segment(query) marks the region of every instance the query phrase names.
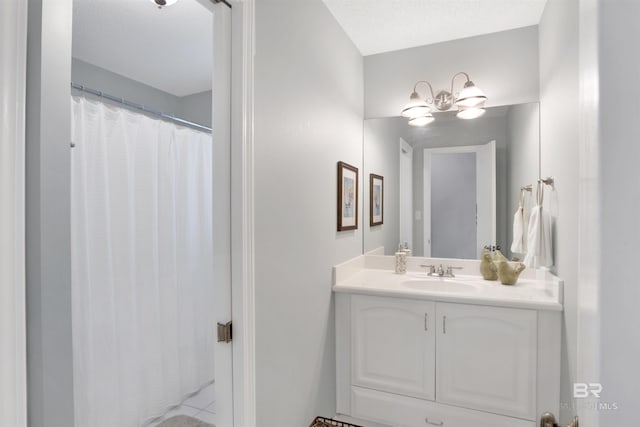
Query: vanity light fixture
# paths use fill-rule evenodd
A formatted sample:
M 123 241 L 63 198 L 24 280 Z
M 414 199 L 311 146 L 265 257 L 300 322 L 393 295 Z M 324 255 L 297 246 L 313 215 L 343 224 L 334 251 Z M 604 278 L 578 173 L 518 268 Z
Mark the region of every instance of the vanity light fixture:
M 452 108 L 454 105 L 458 107 L 457 117 L 463 119 L 473 119 L 481 116 L 486 112 L 484 105 L 487 99 L 486 95 L 471 81 L 469 75 L 464 72 L 459 72 L 454 75 L 451 81 L 451 87 L 450 91 L 442 90 L 435 94 L 431 85 L 428 81 L 418 81 L 414 86 L 413 91 L 410 96 L 410 100 L 401 111 L 401 115 L 410 119 L 409 124 L 415 126 L 423 126 L 428 124 L 435 120 L 431 112 L 431 107 L 435 107 L 438 111 L 446 111 Z M 464 76 L 466 81 L 461 91 L 454 96 L 453 92 L 455 79 L 459 76 Z M 427 96 L 421 97 L 417 90 L 419 84 L 425 84 L 428 88 Z
M 159 9 L 162 9 L 163 7 L 167 7 L 171 6 L 177 2 L 179 0 L 150 0 L 153 4 L 157 5 Z
M 486 108 L 471 107 L 469 108 L 459 108 L 459 110 L 456 116 L 461 119 L 469 120 L 470 119 L 474 119 L 482 116 L 486 112 Z

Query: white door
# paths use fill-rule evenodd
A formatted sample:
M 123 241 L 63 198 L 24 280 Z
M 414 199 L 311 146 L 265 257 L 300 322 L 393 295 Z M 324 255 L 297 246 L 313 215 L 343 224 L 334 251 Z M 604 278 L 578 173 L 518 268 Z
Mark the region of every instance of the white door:
M 224 324 L 231 320 L 231 216 L 230 212 L 231 200 L 231 39 L 231 9 L 222 3 L 218 3 L 213 6 L 214 49 L 213 58 L 213 114 L 212 123 L 214 147 L 213 158 L 214 180 L 213 185 L 214 278 L 215 301 L 213 302 L 217 323 Z M 232 343 L 217 342 L 215 349 L 215 424 L 220 427 L 233 426 L 233 363 Z M 210 326 L 216 329 L 216 324 Z
M 352 384 L 363 387 L 414 397 L 431 400 L 435 399 L 435 343 L 434 322 L 435 306 L 433 302 L 374 297 L 370 296 L 352 296 L 352 335 L 353 339 L 352 366 Z
M 495 140 L 481 145 L 425 149 L 423 172 L 424 182 L 423 195 L 424 213 L 424 257 L 479 258 L 482 246 L 496 244 L 496 159 Z M 473 153 L 474 159 L 467 159 L 468 155 Z M 437 171 L 443 171 L 443 176 Z M 456 162 L 450 162 L 455 158 Z
M 437 303 L 437 370 L 436 377 L 438 402 L 531 420 L 536 418 L 537 312 L 531 310 L 513 309 L 459 304 Z
M 399 179 L 399 202 L 400 206 L 399 213 L 400 233 L 399 231 L 400 241 L 408 243 L 409 247 L 413 249 L 413 158 L 413 147 L 400 137 L 399 146 L 399 168 L 400 172 Z
M 483 145 L 477 146 L 476 157 L 476 184 L 477 206 L 477 258 L 480 257 L 483 246 L 496 244 L 496 159 L 496 145 L 495 140 Z

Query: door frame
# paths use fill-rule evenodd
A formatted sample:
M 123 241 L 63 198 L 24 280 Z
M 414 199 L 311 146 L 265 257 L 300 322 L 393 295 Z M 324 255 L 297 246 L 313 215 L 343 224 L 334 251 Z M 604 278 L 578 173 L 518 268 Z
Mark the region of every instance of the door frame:
M 27 50 L 31 64 L 26 71 L 28 89 L 27 96 L 32 105 L 27 110 L 27 140 L 32 140 L 27 156 L 27 222 L 34 235 L 27 234 L 27 253 L 32 253 L 31 262 L 27 266 L 27 291 L 31 297 L 26 314 L 33 329 L 28 337 L 32 350 L 26 365 L 29 372 L 29 423 L 34 427 L 49 424 L 69 425 L 73 418 L 73 386 L 71 329 L 70 254 L 70 207 L 63 202 L 70 196 L 70 188 L 60 171 L 68 170 L 70 120 L 55 118 L 68 115 L 72 27 L 72 1 L 29 0 L 29 46 Z M 232 344 L 233 427 L 252 427 L 256 425 L 255 406 L 255 349 L 253 247 L 253 114 L 254 0 L 232 0 L 231 28 L 231 69 L 233 78 L 231 82 L 230 153 L 231 226 L 230 241 L 231 275 L 231 317 L 234 323 L 234 340 Z M 57 174 L 56 179 L 48 180 L 49 174 Z M 51 244 L 54 240 L 59 245 L 56 251 Z M 16 330 L 21 338 L 25 337 L 24 331 Z M 44 321 L 47 327 L 37 330 Z M 219 423 L 219 427 L 230 427 Z
M 399 217 L 399 234 L 401 242 L 407 242 L 409 247 L 413 249 L 414 229 L 413 225 L 414 217 L 413 192 L 413 147 L 401 137 L 399 139 L 399 162 L 400 180 L 399 195 L 400 202 Z M 408 172 L 403 168 L 403 164 L 408 161 L 409 167 Z M 408 201 L 409 207 L 409 212 L 406 212 L 404 201 Z M 408 180 L 404 179 L 406 173 L 409 173 Z
M 231 208 L 232 220 L 231 225 L 232 291 L 232 320 L 234 325 L 233 358 L 233 385 L 234 427 L 256 427 L 255 360 L 255 289 L 254 266 L 254 174 L 253 166 L 254 138 L 253 130 L 254 114 L 254 65 L 255 43 L 255 0 L 232 0 L 232 75 L 240 78 L 232 78 L 231 141 Z
M 492 242 L 496 242 L 496 223 L 497 219 L 496 186 L 496 172 L 495 139 L 484 144 L 464 146 L 429 148 L 424 148 L 423 181 L 423 244 L 425 257 L 431 257 L 431 173 L 430 175 L 432 154 L 476 153 L 476 165 L 478 161 L 478 153 L 482 150 L 486 148 L 488 144 L 493 144 L 493 166 L 491 169 L 491 175 L 492 185 L 494 189 L 491 202 L 492 212 L 492 228 L 490 233 Z M 476 176 L 478 176 L 480 172 L 477 167 Z M 477 248 L 478 253 L 481 251 Z
M 4 76 L 9 77 L 0 81 L 0 98 L 7 111 L 0 107 L 2 118 L 2 138 L 0 142 L 0 246 L 0 311 L 3 315 L 3 326 L 0 330 L 0 419 L 0 425 L 27 427 L 26 333 L 25 224 L 25 114 L 26 92 L 27 22 L 27 2 L 19 0 L 6 0 L 0 6 L 0 25 L 10 30 L 4 32 L 5 39 L 0 42 L 0 62 Z
M 232 318 L 231 282 L 232 278 L 231 265 L 231 160 L 231 74 L 232 12 L 225 3 L 214 4 L 208 0 L 197 0 L 212 12 L 213 38 L 212 114 L 212 165 L 215 172 L 212 184 L 213 240 L 213 282 L 215 323 L 224 324 Z M 233 345 L 225 342 L 215 342 L 214 349 L 214 364 L 215 424 L 222 426 L 233 426 Z M 210 325 L 212 334 L 216 326 L 214 322 Z

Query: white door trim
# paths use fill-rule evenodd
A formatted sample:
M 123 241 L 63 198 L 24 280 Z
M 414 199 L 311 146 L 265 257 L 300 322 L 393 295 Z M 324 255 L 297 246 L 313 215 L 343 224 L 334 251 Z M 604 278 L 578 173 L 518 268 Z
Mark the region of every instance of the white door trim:
M 225 4 L 221 3 L 214 4 L 207 0 L 200 0 L 212 12 L 213 38 L 212 124 L 213 134 L 213 169 L 215 173 L 213 179 L 213 243 L 214 247 L 213 266 L 214 308 L 215 322 L 224 324 L 232 318 L 231 282 L 232 278 L 231 265 L 231 147 L 231 12 Z M 223 342 L 216 342 L 214 358 L 215 398 L 215 425 L 222 426 L 233 426 L 233 345 Z M 213 334 L 217 325 L 211 324 Z
M 255 377 L 255 320 L 254 237 L 254 207 L 253 157 L 254 137 L 253 132 L 254 90 L 255 0 L 237 0 L 232 3 L 232 75 L 241 77 L 232 81 L 232 186 L 232 318 L 234 326 L 233 357 L 233 375 L 234 427 L 256 427 Z
M 26 366 L 25 243 L 25 120 L 27 25 L 27 2 L 20 0 L 5 0 L 0 3 L 0 26 L 5 30 L 0 41 L 0 62 L 3 78 L 0 83 L 0 311 L 2 318 L 0 332 L 0 408 L 0 426 L 27 427 Z M 8 112 L 2 107 L 7 106 Z
M 413 235 L 414 210 L 413 199 L 413 147 L 401 137 L 399 139 L 399 168 L 400 184 L 399 195 L 400 203 L 399 230 L 400 242 L 406 242 L 410 248 L 414 248 Z M 402 166 L 406 166 L 405 162 L 408 162 L 408 171 Z M 408 213 L 406 208 L 408 204 Z

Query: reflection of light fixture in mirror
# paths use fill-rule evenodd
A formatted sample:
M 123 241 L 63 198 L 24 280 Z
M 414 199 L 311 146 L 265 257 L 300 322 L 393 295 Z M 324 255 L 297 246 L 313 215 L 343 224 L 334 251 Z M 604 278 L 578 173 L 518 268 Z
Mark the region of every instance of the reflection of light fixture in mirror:
M 474 119 L 480 117 L 486 113 L 486 109 L 482 107 L 471 107 L 469 108 L 460 108 L 456 116 L 461 119 L 467 119 L 465 120 Z
M 149 0 L 153 3 L 158 6 L 159 10 L 160 9 L 164 7 L 168 7 L 171 6 L 177 2 L 179 0 Z
M 434 121 L 435 119 L 431 113 L 424 114 L 426 115 L 411 118 L 408 122 L 409 125 L 416 126 L 424 126 Z
M 451 91 L 442 90 L 435 95 L 432 86 L 428 81 L 418 81 L 415 85 L 408 104 L 402 109 L 401 116 L 410 118 L 409 124 L 416 126 L 423 126 L 431 122 L 435 119 L 430 113 L 430 105 L 441 111 L 446 111 L 450 109 L 455 105 L 459 107 L 459 111 L 457 117 L 465 119 L 471 119 L 479 117 L 485 113 L 484 106 L 487 99 L 486 95 L 471 81 L 468 74 L 464 72 L 459 72 L 454 75 L 451 82 Z M 454 96 L 453 94 L 455 78 L 462 75 L 467 79 L 462 90 Z M 424 83 L 428 88 L 427 96 L 421 98 L 417 91 L 417 86 Z

